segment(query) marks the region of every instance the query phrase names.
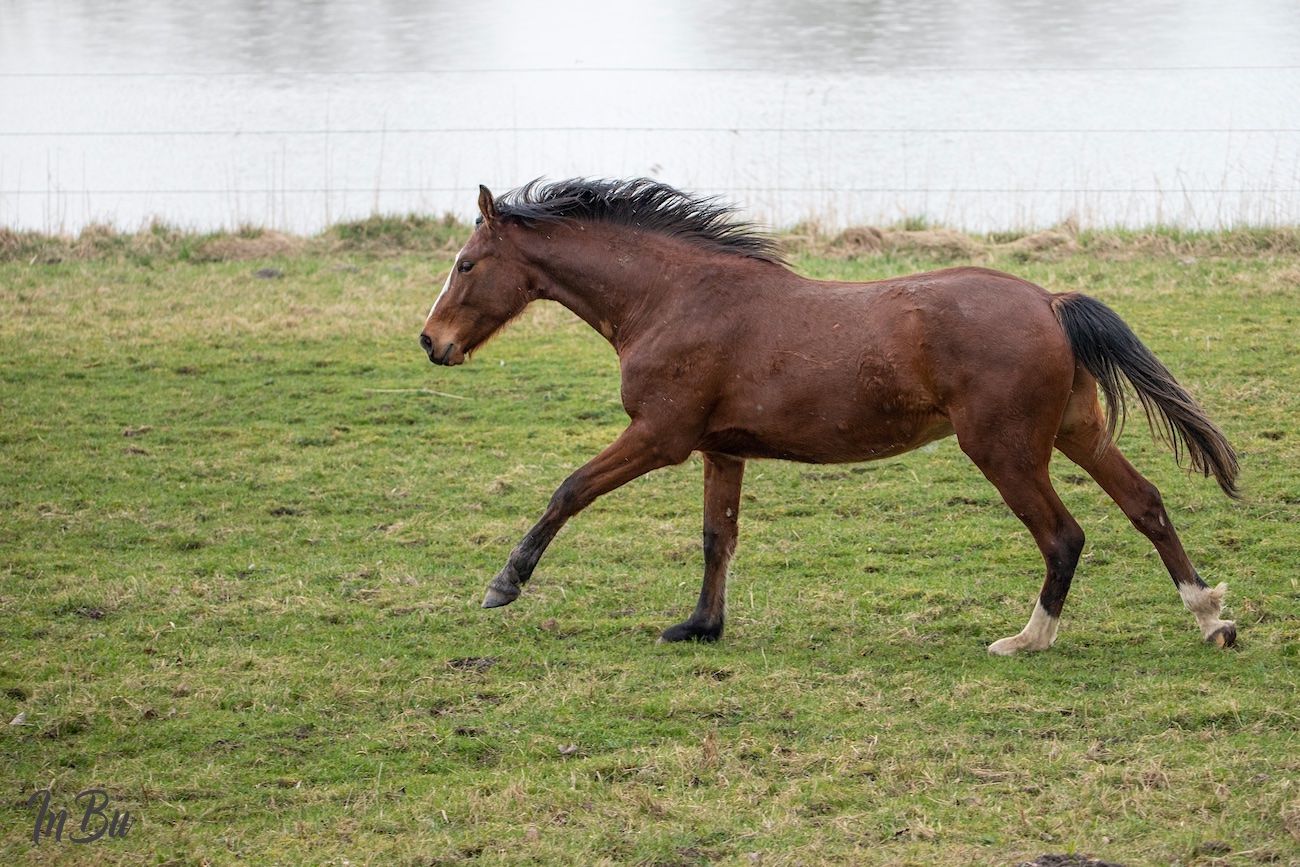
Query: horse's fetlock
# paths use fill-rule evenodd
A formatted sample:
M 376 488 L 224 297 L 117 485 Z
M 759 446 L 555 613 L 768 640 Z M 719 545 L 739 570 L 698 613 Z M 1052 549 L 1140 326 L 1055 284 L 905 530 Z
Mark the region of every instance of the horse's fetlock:
M 1207 586 L 1198 579 L 1198 583 L 1183 583 L 1178 585 L 1178 590 L 1186 608 L 1196 616 L 1198 620 L 1203 622 L 1216 620 L 1223 607 L 1223 603 L 1227 588 L 1226 581 L 1213 588 Z
M 510 574 L 510 579 L 512 584 L 521 587 L 528 582 L 535 567 L 517 563 L 509 562 L 503 571 L 503 575 L 507 570 Z

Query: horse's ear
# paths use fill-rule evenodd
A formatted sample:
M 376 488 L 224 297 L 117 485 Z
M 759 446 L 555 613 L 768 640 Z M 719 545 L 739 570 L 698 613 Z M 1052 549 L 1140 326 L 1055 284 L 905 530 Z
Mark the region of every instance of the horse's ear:
M 494 222 L 498 217 L 498 213 L 493 195 L 489 189 L 484 185 L 480 185 L 480 189 L 478 201 L 478 206 L 481 214 L 485 222 Z

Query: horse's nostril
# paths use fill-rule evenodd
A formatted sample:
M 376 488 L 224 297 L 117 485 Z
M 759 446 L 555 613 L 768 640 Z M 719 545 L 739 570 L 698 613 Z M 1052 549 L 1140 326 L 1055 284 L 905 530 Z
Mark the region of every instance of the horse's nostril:
M 419 344 L 426 353 L 430 353 L 432 351 L 433 343 L 430 337 L 426 334 L 422 333 L 419 338 Z

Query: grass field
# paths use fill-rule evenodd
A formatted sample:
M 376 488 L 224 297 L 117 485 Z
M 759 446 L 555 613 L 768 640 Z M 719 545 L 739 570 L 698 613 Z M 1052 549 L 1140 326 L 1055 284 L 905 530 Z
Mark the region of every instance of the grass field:
M 433 368 L 414 342 L 463 229 L 431 222 L 414 240 L 373 221 L 307 244 L 266 235 L 198 239 L 158 229 L 127 239 L 107 233 L 63 241 L 0 234 L 0 864 L 1012 864 L 1044 854 L 1083 854 L 1125 864 L 1300 864 L 1300 250 L 1295 234 L 1086 236 L 1061 243 L 1009 238 L 907 244 L 902 238 L 793 239 L 799 271 L 834 279 L 868 279 L 968 260 L 1008 269 L 1054 290 L 1082 289 L 1112 305 L 1200 399 L 1241 451 L 1245 502 L 1229 502 L 1211 481 L 1188 476 L 1133 418 L 1122 445 L 1159 487 L 1205 580 L 1227 581 L 1241 642 L 1232 652 L 1205 646 L 1151 548 L 1092 483 L 1061 457 L 1053 478 L 1090 538 L 1055 648 L 1026 658 L 989 658 L 984 647 L 1024 625 L 1042 577 L 1032 539 L 951 440 L 881 464 L 821 467 L 756 462 L 747 475 L 726 639 L 717 645 L 655 645 L 657 633 L 689 613 L 699 587 L 700 461 L 644 477 L 601 501 L 566 527 L 515 605 L 482 612 L 481 591 L 559 482 L 622 429 L 617 369 L 609 346 L 564 310 L 540 305 L 461 369 Z M 95 788 L 134 820 L 126 835 L 82 844 L 77 794 Z M 35 792 L 70 814 L 63 839 L 33 842 Z

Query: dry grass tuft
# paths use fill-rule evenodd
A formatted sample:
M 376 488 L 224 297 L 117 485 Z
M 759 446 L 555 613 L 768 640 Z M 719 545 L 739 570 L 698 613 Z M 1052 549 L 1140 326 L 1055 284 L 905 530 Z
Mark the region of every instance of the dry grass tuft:
M 255 227 L 243 227 L 233 232 L 200 233 L 157 222 L 136 232 L 123 232 L 108 224 L 90 224 L 76 236 L 0 228 L 0 262 L 21 261 L 31 264 L 55 264 L 67 261 L 174 261 L 225 262 L 332 255 L 388 257 L 413 253 L 436 254 L 455 252 L 472 230 L 449 215 L 438 218 L 417 215 L 399 216 L 375 215 L 365 220 L 335 225 L 315 237 L 303 237 Z
M 1280 816 L 1283 826 L 1291 836 L 1297 840 L 1300 840 L 1300 800 L 1291 803 L 1282 809 Z
M 843 249 L 858 254 L 868 254 L 880 252 L 885 249 L 886 243 L 884 234 L 880 229 L 873 227 L 852 227 L 843 231 L 835 243 Z
M 332 226 L 319 236 L 326 244 L 330 253 L 360 253 L 376 256 L 388 256 L 414 252 L 451 254 L 460 248 L 472 230 L 449 214 L 439 218 L 412 214 L 402 217 L 375 215 L 365 219 Z
M 1057 228 L 1026 234 L 1002 233 L 981 237 L 946 227 L 898 228 L 882 228 L 871 226 L 857 226 L 832 234 L 813 224 L 801 224 L 783 236 L 787 248 L 798 254 L 841 260 L 851 260 L 884 255 L 904 255 L 924 258 L 940 262 L 955 262 L 965 260 L 985 260 L 1000 254 L 1009 254 L 1021 260 L 1046 260 L 1059 258 L 1079 252 L 1077 227 L 1067 223 Z
M 310 244 L 306 239 L 272 231 L 259 232 L 217 237 L 200 245 L 193 256 L 194 261 L 211 262 L 249 261 L 276 258 L 287 258 L 299 255 L 309 250 Z
M 1186 232 L 1174 229 L 1151 229 L 1139 231 L 1104 231 L 1082 233 L 1080 246 L 1089 253 L 1115 259 L 1124 260 L 1142 257 L 1245 258 L 1257 256 L 1288 256 L 1300 254 L 1300 227 L 1269 227 L 1230 230 L 1219 232 Z
M 884 234 L 885 249 L 894 252 L 918 254 L 944 261 L 970 258 L 982 252 L 985 245 L 970 235 L 956 230 L 944 228 L 935 228 L 912 231 L 888 232 Z
M 1022 237 L 1005 245 L 1007 249 L 1015 253 L 1039 255 L 1047 253 L 1072 253 L 1078 251 L 1078 244 L 1074 236 L 1063 231 L 1051 230 L 1046 230 Z
M 778 234 L 788 253 L 844 261 L 876 256 L 907 255 L 942 262 L 989 259 L 1005 254 L 1021 261 L 1054 261 L 1082 252 L 1114 261 L 1155 257 L 1204 258 L 1239 258 L 1300 255 L 1300 227 L 1245 228 L 1216 232 L 1190 232 L 1174 229 L 1080 231 L 1076 223 L 1069 220 L 1054 228 L 1030 233 L 996 233 L 980 236 L 915 220 L 896 227 L 853 226 L 837 232 L 814 222 L 802 223 Z M 90 224 L 77 236 L 21 231 L 0 227 L 0 261 L 54 264 L 65 261 L 176 261 L 227 262 L 329 256 L 384 258 L 413 254 L 449 257 L 462 245 L 472 229 L 449 215 L 441 217 L 375 215 L 359 221 L 338 224 L 311 238 L 248 227 L 233 232 L 199 233 L 157 223 L 136 232 L 122 232 L 107 224 Z
M 1280 284 L 1291 287 L 1300 287 L 1300 268 L 1292 267 L 1277 272 L 1274 276 L 1276 281 Z

